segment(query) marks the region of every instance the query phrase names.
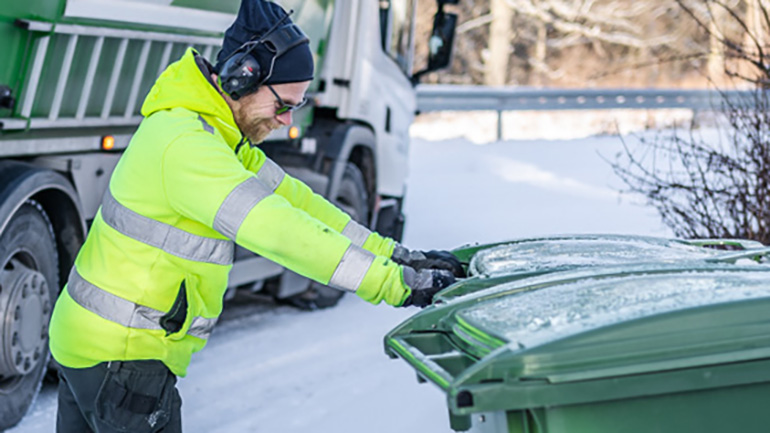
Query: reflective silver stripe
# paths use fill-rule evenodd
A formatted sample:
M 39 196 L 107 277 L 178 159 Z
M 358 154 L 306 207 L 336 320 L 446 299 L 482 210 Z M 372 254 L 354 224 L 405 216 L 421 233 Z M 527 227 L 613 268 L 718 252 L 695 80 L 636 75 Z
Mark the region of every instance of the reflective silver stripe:
M 202 124 L 204 130 L 212 134 L 214 134 L 214 128 L 199 114 L 198 118 L 199 120 Z
M 79 275 L 75 267 L 73 267 L 70 274 L 67 289 L 69 296 L 78 304 L 89 311 L 105 319 L 126 327 L 131 328 L 165 331 L 160 324 L 160 320 L 167 313 L 137 304 L 106 291 L 92 284 Z M 196 315 L 193 320 L 187 334 L 202 339 L 207 339 L 215 326 L 218 318 L 204 318 Z
M 241 225 L 252 208 L 265 198 L 271 195 L 272 191 L 267 188 L 264 184 L 254 177 L 251 177 L 235 187 L 225 199 L 218 210 L 214 220 L 213 228 L 234 241 Z
M 234 244 L 228 240 L 210 238 L 196 235 L 139 214 L 120 204 L 112 195 L 108 188 L 102 201 L 102 218 L 109 226 L 128 237 L 160 249 L 167 253 L 189 260 L 222 265 L 229 265 L 233 263 L 234 251 Z
M 275 162 L 268 158 L 266 160 L 257 172 L 257 178 L 269 188 L 271 192 L 276 190 L 285 176 L 285 173 Z
M 217 322 L 218 318 L 206 318 L 198 316 L 193 319 L 193 320 L 189 329 L 187 333 L 192 336 L 203 339 L 208 339 L 214 327 Z
M 354 245 L 362 247 L 365 242 L 368 238 L 371 233 L 371 231 L 355 221 L 351 219 L 347 224 L 341 233 L 343 235 L 350 239 Z
M 90 283 L 80 276 L 73 266 L 68 282 L 67 291 L 71 298 L 84 308 L 105 319 L 126 327 L 153 330 L 164 330 L 160 325 L 160 319 L 165 313 L 148 307 L 139 305 L 108 292 Z
M 330 280 L 329 285 L 335 288 L 354 292 L 358 289 L 365 275 L 374 261 L 375 255 L 368 251 L 351 244 L 343 256 Z
M 228 240 L 211 238 L 195 235 L 167 224 L 152 219 L 139 214 L 122 205 L 113 197 L 108 189 L 105 194 L 102 205 L 102 216 L 106 223 L 123 234 L 136 240 L 161 249 L 170 254 L 190 260 L 216 264 L 227 265 L 232 264 L 234 253 L 234 244 Z
M 222 203 L 214 219 L 214 229 L 231 239 L 235 240 L 239 229 L 251 209 L 262 200 L 273 193 L 280 184 L 285 176 L 285 172 L 274 162 L 268 158 L 256 173 L 257 177 L 248 179 L 234 188 Z

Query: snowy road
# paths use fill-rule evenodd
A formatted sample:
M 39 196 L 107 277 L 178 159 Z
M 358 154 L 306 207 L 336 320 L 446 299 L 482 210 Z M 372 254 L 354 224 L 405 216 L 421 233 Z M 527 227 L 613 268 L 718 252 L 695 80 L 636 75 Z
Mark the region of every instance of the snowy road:
M 348 432 L 391 433 L 395 432 L 450 433 L 443 394 L 430 384 L 417 384 L 414 373 L 404 362 L 389 360 L 382 350 L 382 336 L 416 310 L 399 310 L 384 306 L 373 306 L 348 295 L 336 309 L 307 313 L 285 307 L 271 307 L 257 301 L 228 306 L 227 317 L 215 331 L 207 348 L 193 358 L 188 377 L 180 381 L 186 432 Z M 470 242 L 559 233 L 625 233 L 669 236 L 654 212 L 622 200 L 612 188 L 619 183 L 598 153 L 610 157 L 621 148 L 617 136 L 576 140 L 508 142 L 479 146 L 462 139 L 433 142 L 414 139 L 411 151 L 411 172 L 406 210 L 408 223 L 404 243 L 412 248 L 449 248 Z M 34 433 L 55 431 L 55 388 L 48 385 L 25 420 L 9 433 Z

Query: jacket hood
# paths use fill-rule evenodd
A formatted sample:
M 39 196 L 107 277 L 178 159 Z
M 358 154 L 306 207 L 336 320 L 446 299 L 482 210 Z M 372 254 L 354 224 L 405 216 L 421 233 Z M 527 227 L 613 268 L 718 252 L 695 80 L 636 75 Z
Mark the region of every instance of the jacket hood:
M 237 130 L 231 110 L 223 98 L 206 77 L 196 61 L 197 52 L 189 47 L 181 59 L 171 64 L 159 77 L 151 89 L 143 104 L 141 112 L 143 116 L 147 117 L 156 112 L 174 108 L 183 108 L 221 120 Z

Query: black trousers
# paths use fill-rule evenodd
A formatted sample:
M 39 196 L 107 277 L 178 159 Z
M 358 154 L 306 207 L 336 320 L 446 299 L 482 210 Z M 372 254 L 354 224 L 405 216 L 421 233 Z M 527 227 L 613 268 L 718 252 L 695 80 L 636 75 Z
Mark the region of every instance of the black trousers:
M 176 388 L 176 377 L 161 361 L 127 361 L 121 362 L 102 363 L 90 368 L 74 369 L 60 366 L 57 423 L 57 433 L 181 433 L 181 399 Z

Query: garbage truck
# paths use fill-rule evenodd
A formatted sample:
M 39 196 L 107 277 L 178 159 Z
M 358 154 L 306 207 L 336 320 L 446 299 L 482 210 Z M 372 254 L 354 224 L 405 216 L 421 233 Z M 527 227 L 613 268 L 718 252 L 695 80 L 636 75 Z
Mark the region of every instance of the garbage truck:
M 18 423 L 35 399 L 49 363 L 47 335 L 51 310 L 99 206 L 113 170 L 141 120 L 140 105 L 158 75 L 190 47 L 214 62 L 225 30 L 233 22 L 241 0 L 30 0 L 5 2 L 0 10 L 0 193 L 0 431 Z M 449 64 L 457 15 L 445 12 L 444 6 L 457 0 L 438 0 L 429 42 L 428 64 L 418 70 L 414 66 L 416 0 L 278 0 L 310 38 L 317 74 L 309 90 L 311 103 L 295 114 L 293 124 L 274 132 L 263 145 L 266 153 L 287 171 L 346 210 L 353 218 L 384 234 L 399 240 L 404 224 L 402 209 L 407 171 L 408 130 L 416 110 L 415 85 L 421 75 Z M 334 304 L 341 293 L 312 282 L 246 250 L 237 250 L 227 297 L 237 289 L 264 290 L 279 298 L 309 299 L 321 306 Z

